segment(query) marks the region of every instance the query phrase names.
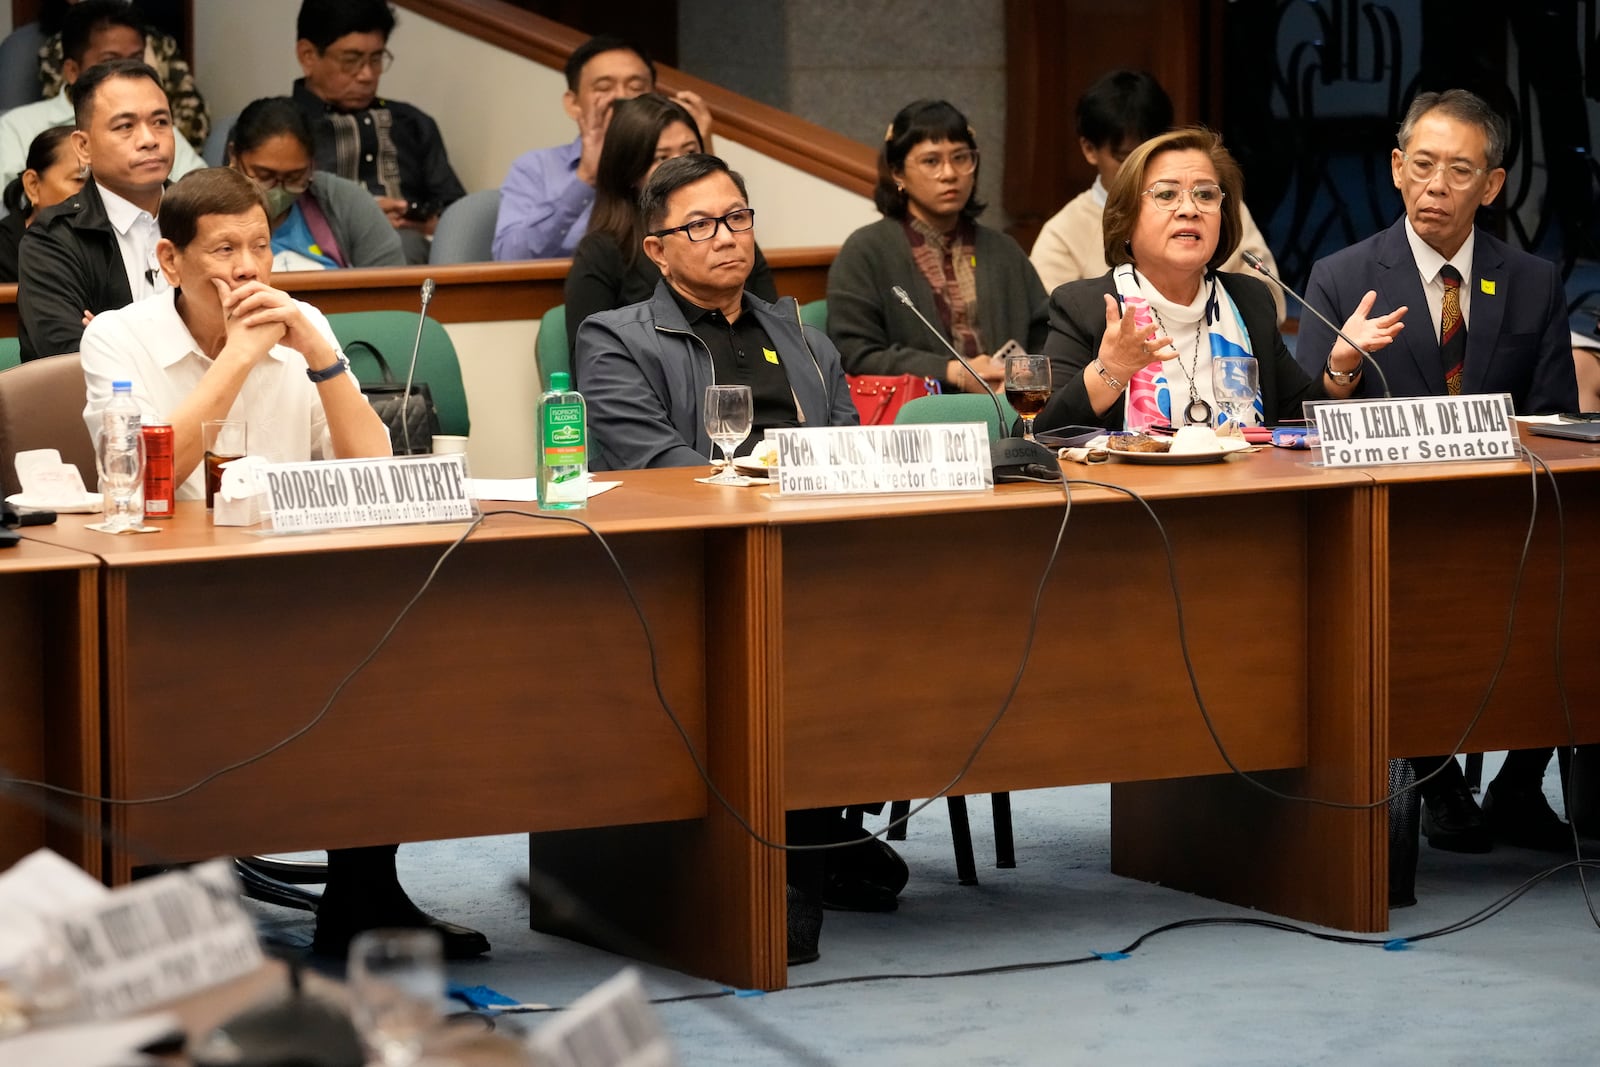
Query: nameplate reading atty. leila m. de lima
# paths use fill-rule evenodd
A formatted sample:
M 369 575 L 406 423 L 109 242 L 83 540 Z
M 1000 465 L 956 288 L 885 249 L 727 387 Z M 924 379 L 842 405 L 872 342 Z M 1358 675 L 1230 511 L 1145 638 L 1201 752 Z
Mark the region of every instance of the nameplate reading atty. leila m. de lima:
M 992 457 L 987 427 L 978 423 L 788 429 L 770 432 L 778 448 L 778 464 L 771 476 L 783 496 L 855 494 L 968 492 L 993 489 Z
M 1518 440 L 1509 393 L 1310 403 L 1305 406 L 1320 436 L 1323 463 L 1331 468 L 1489 459 L 1504 460 L 1517 458 Z
M 276 532 L 302 532 L 327 529 L 473 520 L 478 508 L 467 487 L 464 456 L 452 454 L 275 464 L 265 467 L 270 528 Z

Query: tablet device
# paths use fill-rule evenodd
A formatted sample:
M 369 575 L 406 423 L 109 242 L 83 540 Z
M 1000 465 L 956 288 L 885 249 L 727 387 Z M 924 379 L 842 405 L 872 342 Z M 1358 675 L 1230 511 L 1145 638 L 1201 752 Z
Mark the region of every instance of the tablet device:
M 1557 423 L 1530 423 L 1528 428 L 1532 434 L 1567 439 L 1590 442 L 1600 442 L 1600 422 L 1561 422 Z

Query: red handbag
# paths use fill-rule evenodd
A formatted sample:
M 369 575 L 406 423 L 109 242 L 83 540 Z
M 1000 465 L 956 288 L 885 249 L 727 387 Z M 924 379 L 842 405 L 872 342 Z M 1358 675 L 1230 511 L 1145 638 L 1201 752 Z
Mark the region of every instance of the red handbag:
M 863 425 L 887 425 L 893 423 L 900 408 L 912 399 L 942 392 L 941 381 L 904 373 L 900 375 L 847 375 L 852 398 Z

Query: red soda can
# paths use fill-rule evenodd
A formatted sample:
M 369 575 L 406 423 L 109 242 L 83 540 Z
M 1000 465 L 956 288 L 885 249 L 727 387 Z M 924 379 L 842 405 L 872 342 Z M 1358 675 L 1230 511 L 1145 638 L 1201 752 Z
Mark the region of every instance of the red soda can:
M 143 422 L 141 430 L 144 442 L 145 460 L 144 492 L 145 502 L 145 517 L 149 519 L 172 518 L 175 510 L 175 440 L 172 425 L 161 422 Z

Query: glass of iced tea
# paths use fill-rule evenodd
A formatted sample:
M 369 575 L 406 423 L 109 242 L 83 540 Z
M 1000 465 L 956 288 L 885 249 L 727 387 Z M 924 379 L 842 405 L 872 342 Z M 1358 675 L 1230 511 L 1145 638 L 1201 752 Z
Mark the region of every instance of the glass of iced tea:
M 223 465 L 247 455 L 247 424 L 242 420 L 208 420 L 201 423 L 205 473 L 205 498 L 207 511 L 213 510 L 215 496 L 220 486 Z
M 1004 380 L 1006 399 L 1022 418 L 1025 439 L 1034 441 L 1033 424 L 1035 418 L 1045 406 L 1052 393 L 1051 367 L 1049 357 L 1042 355 L 1011 355 L 1006 357 L 1004 366 L 1005 376 Z

